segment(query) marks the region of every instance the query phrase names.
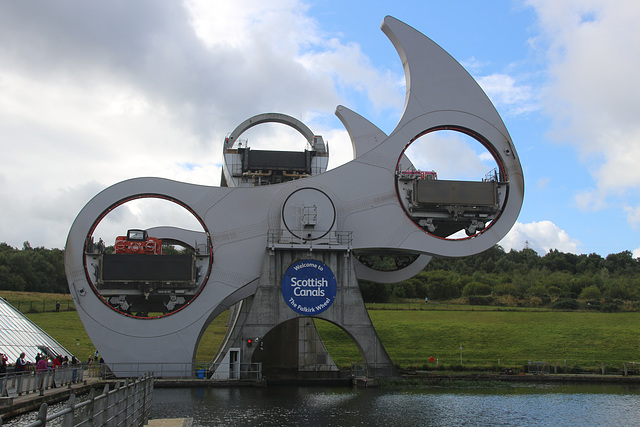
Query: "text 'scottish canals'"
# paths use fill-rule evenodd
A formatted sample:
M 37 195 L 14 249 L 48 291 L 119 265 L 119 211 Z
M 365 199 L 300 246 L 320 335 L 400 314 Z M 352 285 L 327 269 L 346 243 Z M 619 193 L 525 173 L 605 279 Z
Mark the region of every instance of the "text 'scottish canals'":
M 312 260 L 303 260 L 295 263 L 290 266 L 285 273 L 282 280 L 282 294 L 284 299 L 288 306 L 298 313 L 302 314 L 311 315 L 321 313 L 330 307 L 334 300 L 337 292 L 337 284 L 335 276 L 329 267 L 320 261 Z

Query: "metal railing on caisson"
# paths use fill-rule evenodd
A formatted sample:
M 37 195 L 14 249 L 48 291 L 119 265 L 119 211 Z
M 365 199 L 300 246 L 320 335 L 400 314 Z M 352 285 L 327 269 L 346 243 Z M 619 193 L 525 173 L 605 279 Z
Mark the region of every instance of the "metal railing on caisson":
M 148 375 L 135 381 L 125 380 L 123 384 L 117 383 L 113 389 L 109 391 L 109 385 L 105 385 L 103 392 L 97 396 L 95 390 L 91 390 L 87 399 L 78 403 L 75 395 L 71 395 L 64 409 L 53 414 L 48 414 L 48 406 L 45 402 L 41 406 L 35 421 L 25 427 L 38 427 L 48 425 L 51 421 L 56 420 L 56 425 L 63 427 L 106 426 L 144 426 L 148 419 L 151 408 L 154 378 Z
M 212 369 L 210 375 L 210 379 L 217 380 L 263 380 L 262 363 L 236 363 L 234 364 L 224 363 L 212 365 Z
M 89 367 L 88 375 L 98 377 L 103 379 L 124 378 L 136 377 L 146 372 L 152 373 L 155 379 L 163 378 L 172 379 L 237 379 L 258 380 L 262 379 L 262 363 L 235 363 L 231 369 L 228 363 L 218 369 L 218 375 L 212 377 L 209 363 L 163 363 L 145 362 L 143 363 L 123 363 L 95 364 Z
M 197 378 L 199 370 L 206 369 L 207 364 L 195 364 L 187 362 L 170 362 L 166 363 L 146 362 L 141 363 L 111 363 L 95 364 L 90 367 L 89 372 L 90 375 L 104 379 L 125 378 L 134 378 L 147 373 L 151 373 L 156 378 L 167 378 L 180 379 Z
M 86 365 L 73 365 L 71 366 L 60 366 L 55 369 L 50 369 L 46 371 L 38 373 L 34 371 L 28 371 L 21 373 L 13 373 L 0 376 L 0 396 L 13 396 L 38 392 L 42 395 L 44 390 L 55 387 L 71 386 L 71 384 L 83 382 L 85 378 Z

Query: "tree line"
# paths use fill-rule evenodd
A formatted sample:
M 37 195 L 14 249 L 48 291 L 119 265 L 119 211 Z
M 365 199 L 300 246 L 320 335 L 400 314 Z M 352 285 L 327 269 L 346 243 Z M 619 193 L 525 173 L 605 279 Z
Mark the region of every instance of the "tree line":
M 5 243 L 0 243 L 0 290 L 53 293 L 69 293 L 64 267 L 64 251 L 59 249 L 47 249 L 43 247 L 32 248 L 29 242 L 24 242 L 22 249 L 14 248 Z
M 365 302 L 390 302 L 409 298 L 436 301 L 457 301 L 482 304 L 525 305 L 564 305 L 568 308 L 578 308 L 576 304 L 585 303 L 597 308 L 601 304 L 609 305 L 609 309 L 621 308 L 625 304 L 637 304 L 640 299 L 640 262 L 629 250 L 603 257 L 595 253 L 579 255 L 552 250 L 543 256 L 529 248 L 506 251 L 498 244 L 481 253 L 463 258 L 433 258 L 426 268 L 413 278 L 397 284 L 381 284 L 362 281 L 360 286 Z M 64 251 L 59 249 L 34 248 L 26 241 L 21 249 L 14 248 L 5 243 L 0 243 L 0 290 L 54 293 L 69 293 L 64 268 Z M 384 269 L 395 268 L 393 257 L 377 257 L 373 263 L 373 268 Z
M 395 285 L 384 285 L 362 282 L 360 286 L 366 302 L 387 302 L 400 299 L 415 298 L 442 301 L 456 300 L 473 304 L 541 306 L 551 305 L 560 308 L 593 308 L 605 311 L 617 311 L 621 309 L 637 309 L 637 303 L 640 298 L 640 262 L 629 250 L 603 257 L 595 253 L 579 255 L 552 250 L 543 256 L 529 248 L 506 252 L 498 244 L 486 251 L 472 256 L 460 258 L 433 258 L 429 265 L 415 277 Z M 382 268 L 387 260 L 381 259 L 377 261 Z

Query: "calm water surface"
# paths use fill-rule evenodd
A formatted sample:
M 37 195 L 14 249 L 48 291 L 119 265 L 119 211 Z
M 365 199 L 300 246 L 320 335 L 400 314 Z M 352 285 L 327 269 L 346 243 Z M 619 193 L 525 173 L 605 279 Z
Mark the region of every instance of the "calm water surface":
M 152 418 L 166 418 L 187 417 L 194 419 L 194 426 L 302 426 L 306 425 L 321 426 L 576 426 L 625 426 L 640 425 L 640 387 L 614 385 L 525 385 L 519 384 L 480 388 L 430 388 L 394 390 L 388 389 L 360 389 L 308 387 L 272 387 L 264 389 L 243 388 L 215 389 L 202 388 L 168 389 L 155 389 Z

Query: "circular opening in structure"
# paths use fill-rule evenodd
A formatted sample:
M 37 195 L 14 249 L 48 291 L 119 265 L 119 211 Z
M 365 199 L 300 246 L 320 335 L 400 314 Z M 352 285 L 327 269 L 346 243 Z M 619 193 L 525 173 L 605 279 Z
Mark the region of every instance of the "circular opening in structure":
M 244 122 L 225 139 L 223 170 L 221 186 L 238 187 L 250 187 L 283 183 L 323 173 L 327 168 L 329 157 L 327 146 L 320 135 L 314 135 L 308 127 L 293 117 L 275 114 L 257 115 Z
M 396 172 L 396 186 L 399 200 L 411 220 L 419 227 L 429 234 L 443 239 L 456 240 L 472 238 L 486 230 L 499 215 L 506 197 L 507 185 L 503 180 L 504 169 L 492 145 L 481 136 L 466 129 L 451 127 L 441 127 L 426 131 L 414 138 L 406 147 L 398 161 Z
M 208 233 L 202 221 L 179 201 L 162 196 L 152 195 L 138 195 L 118 202 L 103 212 L 93 225 L 85 245 L 85 269 L 87 277 L 94 291 L 107 306 L 124 315 L 139 318 L 157 318 L 172 314 L 187 306 L 201 291 L 210 274 L 212 261 L 212 248 Z
M 243 132 L 235 143 L 235 148 L 242 147 L 249 147 L 255 150 L 284 151 L 294 151 L 299 152 L 304 150 L 307 144 L 305 137 L 298 131 L 292 127 L 281 123 L 266 122 L 252 127 Z

